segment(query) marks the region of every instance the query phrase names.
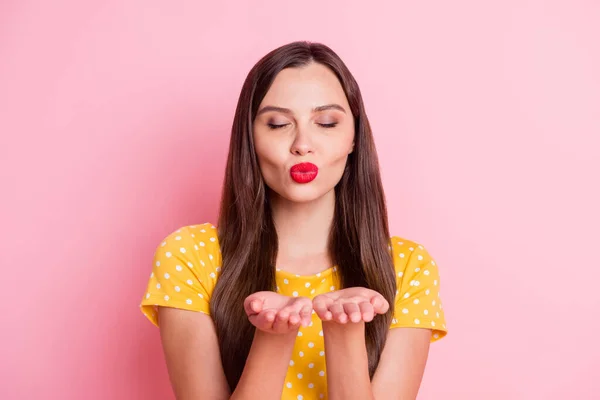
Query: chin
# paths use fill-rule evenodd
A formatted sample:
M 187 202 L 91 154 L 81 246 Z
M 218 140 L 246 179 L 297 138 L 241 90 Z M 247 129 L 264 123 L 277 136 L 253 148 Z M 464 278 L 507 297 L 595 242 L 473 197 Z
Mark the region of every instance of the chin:
M 301 203 L 305 203 L 314 201 L 322 197 L 327 194 L 330 190 L 313 186 L 309 183 L 300 185 L 297 184 L 293 187 L 277 188 L 276 190 L 272 189 L 273 192 L 278 196 L 290 202 Z

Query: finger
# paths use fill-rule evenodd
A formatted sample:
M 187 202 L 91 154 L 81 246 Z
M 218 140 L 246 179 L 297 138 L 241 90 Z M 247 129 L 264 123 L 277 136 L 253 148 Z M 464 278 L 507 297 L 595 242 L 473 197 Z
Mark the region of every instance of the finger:
M 321 299 L 320 299 L 313 301 L 313 308 L 321 320 L 328 321 L 332 319 L 332 314 L 329 310 L 325 301 Z
M 275 319 L 272 326 L 272 330 L 276 333 L 284 333 L 288 331 L 288 313 L 282 310 L 275 315 Z
M 382 296 L 378 294 L 378 295 L 372 297 L 370 302 L 373 306 L 374 308 L 374 312 L 378 314 L 382 314 L 386 313 L 389 308 L 389 304 L 386 299 Z
M 245 299 L 244 304 L 244 308 L 247 315 L 256 314 L 258 314 L 261 310 L 262 312 L 262 306 L 263 302 L 259 299 L 255 297 L 251 296 L 249 296 Z
M 300 297 L 292 304 L 293 311 L 297 313 L 300 318 L 300 323 L 304 326 L 309 326 L 312 312 L 312 301 L 308 298 L 304 297 Z
M 300 313 L 302 309 L 308 306 L 312 309 L 312 300 L 308 298 L 304 297 L 297 297 L 291 306 L 293 310 L 299 313 Z
M 348 317 L 350 321 L 354 323 L 358 322 L 362 320 L 362 314 L 359 307 L 356 303 L 347 303 L 343 305 L 343 309 L 345 313 Z
M 288 306 L 284 307 L 280 312 L 284 312 L 287 316 L 288 324 L 290 329 L 292 328 L 299 327 L 301 322 L 301 318 L 300 313 L 302 307 L 301 306 L 300 302 L 297 301 Z M 306 301 L 303 302 L 306 303 Z
M 262 311 L 263 307 L 263 303 L 260 299 L 256 299 L 250 302 L 250 310 L 256 313 L 260 313 Z
M 306 305 L 302 308 L 300 312 L 300 316 L 302 321 L 302 325 L 305 326 L 309 326 L 311 321 L 312 311 L 312 304 L 310 305 Z
M 277 312 L 277 317 L 280 319 L 287 321 L 291 312 L 292 311 L 290 307 L 284 307 Z
M 334 322 L 335 321 L 343 324 L 348 321 L 348 317 L 344 311 L 343 305 L 336 303 L 329 305 L 329 310 L 332 314 Z
M 261 330 L 268 331 L 272 329 L 273 323 L 275 319 L 275 311 L 270 310 L 249 316 L 249 321 L 257 328 Z
M 366 302 L 361 302 L 359 305 L 360 311 L 362 315 L 362 319 L 366 322 L 368 322 L 372 321 L 375 315 L 375 313 L 373 305 L 369 302 L 364 301 Z
M 301 319 L 299 313 L 293 311 L 289 314 L 288 321 L 289 328 L 291 328 L 299 326 Z

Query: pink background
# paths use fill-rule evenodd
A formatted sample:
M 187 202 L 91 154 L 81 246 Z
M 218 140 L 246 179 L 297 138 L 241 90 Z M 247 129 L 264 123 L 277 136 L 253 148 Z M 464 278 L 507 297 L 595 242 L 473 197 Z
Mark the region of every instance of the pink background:
M 600 4 L 596 1 L 460 1 L 392 2 L 375 7 L 365 2 L 329 1 L 280 2 L 120 1 L 14 1 L 0 4 L 0 109 L 2 206 L 0 247 L 1 289 L 0 399 L 172 399 L 157 330 L 137 310 L 149 274 L 153 249 L 166 234 L 184 224 L 215 221 L 232 117 L 243 79 L 258 58 L 279 45 L 300 39 L 325 42 L 341 55 L 360 83 L 376 138 L 389 207 L 392 233 L 424 243 L 440 265 L 449 336 L 433 346 L 419 399 L 599 399 L 600 346 L 596 337 L 600 324 L 598 233 L 600 222 Z

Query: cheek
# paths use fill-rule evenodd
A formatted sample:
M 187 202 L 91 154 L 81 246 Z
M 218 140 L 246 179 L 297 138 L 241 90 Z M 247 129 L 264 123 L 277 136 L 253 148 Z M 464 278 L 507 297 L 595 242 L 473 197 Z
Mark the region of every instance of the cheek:
M 329 153 L 327 158 L 328 160 L 328 168 L 335 179 L 341 178 L 348 160 L 350 150 L 352 149 L 352 137 L 348 140 L 339 141 L 335 147 L 331 147 L 332 150 Z
M 334 147 L 333 145 L 329 147 L 330 151 L 329 150 L 327 156 L 328 164 L 332 167 L 344 166 L 347 160 L 349 154 L 348 154 L 351 149 L 351 141 L 349 142 L 344 141 L 337 143 Z
M 255 143 L 255 150 L 257 154 L 260 164 L 266 167 L 273 166 L 281 165 L 284 161 L 285 150 L 280 147 L 282 146 L 273 141 L 259 141 Z
M 322 171 L 321 181 L 325 186 L 330 187 L 334 186 L 338 183 L 342 176 L 347 162 L 348 156 L 347 151 L 337 151 L 329 154 L 327 158 L 327 162 L 322 164 L 321 173 Z
M 281 180 L 282 167 L 285 163 L 285 149 L 281 149 L 277 144 L 272 141 L 267 142 L 258 140 L 260 141 L 255 142 L 255 148 L 261 173 L 267 184 L 272 187 L 273 185 L 277 186 L 275 182 Z

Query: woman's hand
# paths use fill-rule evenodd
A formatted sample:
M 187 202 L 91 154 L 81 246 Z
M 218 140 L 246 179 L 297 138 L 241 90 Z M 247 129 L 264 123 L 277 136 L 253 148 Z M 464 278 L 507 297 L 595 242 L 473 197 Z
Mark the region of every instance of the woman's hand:
M 363 322 L 370 322 L 376 314 L 385 314 L 389 308 L 389 304 L 383 296 L 374 290 L 360 287 L 353 287 L 318 295 L 313 300 L 312 305 L 319 318 L 323 321 L 327 321 L 336 322 L 340 324 Z
M 267 333 L 280 334 L 288 333 L 299 328 L 300 325 L 307 326 L 310 324 L 312 311 L 312 304 L 310 299 L 305 297 L 290 297 L 281 295 L 271 291 L 257 292 L 247 297 L 244 302 L 244 308 L 248 316 L 250 322 L 258 329 Z

